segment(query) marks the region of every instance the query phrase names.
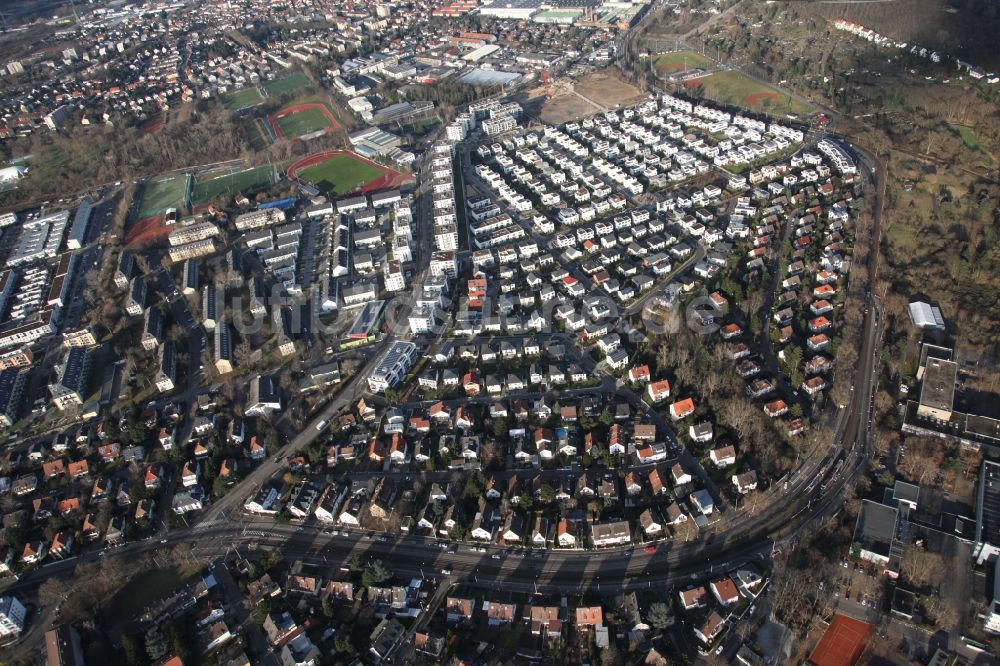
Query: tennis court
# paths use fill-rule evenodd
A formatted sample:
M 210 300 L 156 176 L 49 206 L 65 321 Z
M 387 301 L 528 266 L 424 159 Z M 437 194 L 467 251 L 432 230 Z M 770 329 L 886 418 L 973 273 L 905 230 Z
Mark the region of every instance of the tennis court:
M 809 658 L 809 663 L 815 666 L 854 666 L 862 655 L 867 644 L 868 638 L 874 629 L 872 625 L 841 614 L 836 614 L 827 630 Z

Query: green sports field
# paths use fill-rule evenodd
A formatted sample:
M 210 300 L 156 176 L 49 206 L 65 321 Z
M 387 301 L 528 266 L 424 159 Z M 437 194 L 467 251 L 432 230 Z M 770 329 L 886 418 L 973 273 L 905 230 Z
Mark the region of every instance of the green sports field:
M 802 102 L 779 89 L 757 81 L 737 71 L 727 70 L 684 83 L 689 88 L 700 87 L 705 98 L 750 109 L 757 112 L 779 115 L 791 114 L 803 117 L 813 112 L 814 108 Z
M 263 87 L 268 95 L 273 96 L 277 96 L 309 86 L 311 82 L 304 74 L 296 73 L 288 76 L 271 81 L 263 84 Z
M 264 100 L 255 86 L 251 86 L 228 93 L 222 97 L 222 103 L 224 108 L 232 110 L 254 106 L 261 103 Z
M 710 70 L 718 67 L 718 63 L 694 51 L 676 51 L 655 56 L 654 61 L 654 65 L 657 70 L 666 74 L 671 74 L 687 70 L 696 69 Z
M 332 127 L 329 119 L 320 108 L 313 107 L 301 111 L 297 111 L 289 115 L 274 119 L 285 138 L 293 138 Z
M 332 195 L 339 196 L 384 175 L 381 170 L 359 161 L 347 155 L 335 155 L 323 162 L 307 168 L 298 173 L 299 177 L 312 183 Z
M 138 220 L 161 214 L 171 207 L 183 209 L 185 202 L 185 196 L 187 192 L 188 180 L 187 176 L 176 176 L 147 182 L 143 185 L 140 202 L 137 208 L 138 214 Z
M 245 192 L 269 185 L 273 182 L 273 171 L 271 166 L 265 165 L 231 173 L 227 171 L 216 171 L 199 174 L 195 181 L 191 197 L 192 206 L 204 205 L 225 195 Z

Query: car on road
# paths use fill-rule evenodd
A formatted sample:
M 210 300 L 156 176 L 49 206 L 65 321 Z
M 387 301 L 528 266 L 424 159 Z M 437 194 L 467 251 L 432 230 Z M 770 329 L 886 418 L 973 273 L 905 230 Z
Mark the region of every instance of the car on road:
M 656 551 L 656 547 L 654 546 L 648 546 L 645 548 L 645 552 L 650 553 L 655 553 Z
M 321 432 L 322 431 L 329 425 L 329 421 L 325 419 L 317 423 L 315 427 L 316 430 Z

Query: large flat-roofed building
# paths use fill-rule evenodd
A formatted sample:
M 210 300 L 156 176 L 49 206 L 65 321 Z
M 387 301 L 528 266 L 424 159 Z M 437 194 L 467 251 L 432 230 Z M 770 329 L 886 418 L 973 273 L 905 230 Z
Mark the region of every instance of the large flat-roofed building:
M 251 229 L 256 229 L 271 226 L 285 222 L 286 218 L 285 212 L 276 208 L 267 208 L 242 214 L 236 217 L 234 221 L 235 228 L 240 231 L 245 231 Z
M 952 416 L 958 368 L 956 362 L 933 358 L 928 358 L 923 374 L 918 411 L 919 416 L 936 419 L 942 421 L 949 421 Z
M 415 362 L 417 355 L 417 348 L 413 343 L 402 341 L 396 341 L 379 359 L 375 367 L 368 378 L 369 389 L 374 393 L 380 393 L 397 385 L 406 375 Z
M 209 332 L 214 330 L 219 321 L 219 317 L 218 306 L 221 305 L 222 297 L 222 288 L 214 285 L 205 285 L 202 289 L 202 319 L 203 327 Z
M 52 310 L 43 310 L 29 320 L 16 322 L 0 329 L 0 350 L 32 343 L 55 332 L 56 328 L 52 318 Z
M 92 327 L 87 326 L 71 329 L 63 330 L 63 345 L 68 348 L 71 347 L 92 347 L 97 345 L 97 338 Z
M 894 545 L 898 515 L 898 510 L 894 507 L 864 499 L 857 520 L 853 540 L 861 559 L 884 566 L 889 565 L 891 557 L 894 553 Z
M 984 460 L 981 466 L 977 491 L 976 512 L 976 530 L 975 543 L 973 555 L 979 565 L 992 558 L 1000 556 L 1000 463 Z
M 62 361 L 56 368 L 56 381 L 48 386 L 53 402 L 57 409 L 64 410 L 69 406 L 82 404 L 85 397 L 86 387 L 89 375 L 91 357 L 87 348 L 75 347 L 67 350 L 64 355 Z
M 173 390 L 174 386 L 176 366 L 176 356 L 173 342 L 167 341 L 160 347 L 159 358 L 159 368 L 155 378 L 155 383 L 158 389 L 161 393 Z
M 939 308 L 924 302 L 917 301 L 909 304 L 908 308 L 911 321 L 916 327 L 926 330 L 945 330 L 945 323 L 943 317 Z
M 502 19 L 519 20 L 527 20 L 541 9 L 541 0 L 495 0 L 494 2 L 480 6 L 479 13 L 485 16 L 490 16 Z
M 366 302 L 360 310 L 340 346 L 354 346 L 367 343 L 374 340 L 377 329 L 383 318 L 385 302 L 383 299 Z
M 10 427 L 19 417 L 27 373 L 21 369 L 7 369 L 0 372 L 0 427 Z
M 137 316 L 142 314 L 145 308 L 146 294 L 146 282 L 142 276 L 136 276 L 132 281 L 130 285 L 124 308 L 127 313 L 132 316 Z
M 170 246 L 177 246 L 214 237 L 219 234 L 219 229 L 213 222 L 193 222 L 186 224 L 182 224 L 170 231 L 168 238 Z
M 170 247 L 169 254 L 172 262 L 177 262 L 189 259 L 201 257 L 215 252 L 216 247 L 213 239 L 209 239 L 199 240 Z
M 71 250 L 80 249 L 86 242 L 86 238 L 92 211 L 92 201 L 90 197 L 85 197 L 80 203 L 74 216 L 69 235 L 67 239 L 67 248 Z
M 233 353 L 232 348 L 231 335 L 228 324 L 221 322 L 214 329 L 214 363 L 217 371 L 221 374 L 226 374 L 233 371 Z
M 268 415 L 273 411 L 282 409 L 277 381 L 271 375 L 258 375 L 251 379 L 250 384 L 248 401 L 244 414 L 248 416 L 256 416 Z
M 1000 421 L 995 414 L 971 413 L 990 409 L 974 393 L 962 397 L 957 382 L 958 363 L 953 349 L 925 342 L 921 347 L 916 376 L 917 380 L 921 382 L 917 399 L 908 400 L 905 407 L 902 431 L 909 434 L 942 438 L 968 447 L 977 449 L 983 446 L 1000 446 Z M 956 409 L 955 404 L 966 405 L 967 412 Z
M 134 255 L 130 252 L 123 251 L 119 257 L 114 277 L 114 282 L 119 289 L 127 289 L 135 271 L 135 262 Z
M 13 368 L 20 368 L 30 366 L 33 361 L 33 354 L 29 346 L 25 346 L 18 349 L 0 353 L 0 371 Z
M 157 348 L 163 339 L 164 325 L 164 318 L 162 313 L 158 307 L 151 307 L 146 310 L 143 331 L 141 337 L 141 345 L 146 351 L 151 351 Z
M 0 637 L 5 639 L 18 636 L 23 631 L 26 614 L 26 608 L 16 597 L 10 596 L 0 597 Z
M 69 220 L 69 211 L 61 211 L 32 219 L 25 220 L 21 227 L 21 234 L 14 249 L 7 260 L 8 267 L 31 263 L 41 259 L 55 257 L 62 242 L 62 238 Z

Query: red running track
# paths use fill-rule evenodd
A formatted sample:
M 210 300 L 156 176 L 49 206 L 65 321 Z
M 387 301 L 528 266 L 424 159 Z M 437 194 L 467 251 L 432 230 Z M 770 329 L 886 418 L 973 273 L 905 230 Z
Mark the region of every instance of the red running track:
M 409 180 L 411 176 L 396 171 L 349 151 L 339 149 L 326 151 L 308 156 L 293 164 L 288 170 L 289 179 L 298 180 L 298 172 L 320 163 L 336 155 L 346 155 L 359 162 L 368 165 L 381 171 L 383 175 L 355 189 L 351 193 L 368 193 L 397 188 Z
M 327 118 L 331 125 L 326 131 L 330 132 L 341 127 L 325 104 L 319 103 L 305 103 L 288 107 L 275 114 L 268 117 L 268 122 L 272 128 L 276 137 L 280 140 L 287 139 L 278 124 L 277 120 L 295 113 L 315 108 L 319 108 Z

